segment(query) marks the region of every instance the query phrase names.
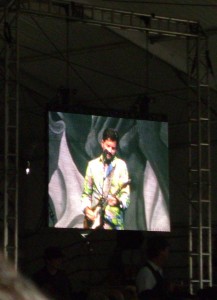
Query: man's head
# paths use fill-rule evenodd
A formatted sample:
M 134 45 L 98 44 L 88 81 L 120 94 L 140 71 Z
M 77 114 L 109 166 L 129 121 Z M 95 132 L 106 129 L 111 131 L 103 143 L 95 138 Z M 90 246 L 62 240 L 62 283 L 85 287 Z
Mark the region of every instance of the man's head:
M 147 252 L 147 257 L 150 261 L 151 260 L 157 264 L 157 265 L 162 266 L 164 265 L 168 257 L 169 252 L 169 248 L 170 246 L 167 240 L 163 237 L 159 236 L 156 236 L 151 238 L 147 241 L 146 254 Z
M 62 262 L 64 256 L 60 248 L 55 246 L 51 246 L 47 248 L 46 248 L 44 252 L 44 258 L 47 266 L 52 268 L 57 269 L 61 268 Z
M 15 270 L 13 263 L 5 259 L 4 255 L 0 251 L 0 266 L 1 264 L 0 273 L 0 299 L 9 299 L 30 300 L 28 299 L 35 300 L 48 300 L 48 298 L 41 293 L 27 278 L 23 277 L 20 273 Z
M 101 144 L 105 161 L 111 161 L 114 157 L 117 151 L 119 141 L 119 137 L 117 131 L 111 128 L 108 128 L 104 130 L 102 139 Z

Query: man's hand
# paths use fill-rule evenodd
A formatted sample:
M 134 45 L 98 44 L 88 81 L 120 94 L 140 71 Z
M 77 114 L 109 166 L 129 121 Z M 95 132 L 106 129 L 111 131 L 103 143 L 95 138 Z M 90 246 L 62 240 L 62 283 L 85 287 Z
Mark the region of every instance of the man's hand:
M 95 213 L 93 212 L 95 211 L 91 211 L 93 210 L 88 207 L 86 207 L 84 211 L 85 215 L 89 220 L 94 221 L 96 217 Z
M 108 205 L 113 206 L 117 206 L 119 202 L 118 199 L 112 196 L 109 196 L 107 201 Z

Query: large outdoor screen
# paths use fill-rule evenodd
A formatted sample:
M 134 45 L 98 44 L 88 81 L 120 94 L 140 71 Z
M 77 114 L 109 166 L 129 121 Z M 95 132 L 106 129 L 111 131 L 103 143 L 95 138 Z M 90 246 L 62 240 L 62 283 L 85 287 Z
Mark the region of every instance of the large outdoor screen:
M 48 115 L 48 169 L 49 227 L 62 228 L 74 228 L 95 230 L 96 228 L 101 229 L 156 231 L 170 231 L 168 155 L 168 123 L 164 121 L 148 120 L 138 118 L 112 117 L 114 116 L 72 112 L 54 111 L 49 110 Z M 103 134 L 108 127 L 118 133 L 118 141 L 112 142 L 109 138 L 107 144 L 103 142 Z M 113 146 L 114 155 L 107 164 L 103 158 L 110 153 L 110 141 Z M 90 220 L 87 216 L 86 206 L 92 211 L 95 217 Z M 103 226 L 111 221 L 111 226 Z M 98 196 L 93 199 L 93 192 Z M 109 202 L 110 195 L 114 202 Z M 106 185 L 108 192 L 103 191 Z

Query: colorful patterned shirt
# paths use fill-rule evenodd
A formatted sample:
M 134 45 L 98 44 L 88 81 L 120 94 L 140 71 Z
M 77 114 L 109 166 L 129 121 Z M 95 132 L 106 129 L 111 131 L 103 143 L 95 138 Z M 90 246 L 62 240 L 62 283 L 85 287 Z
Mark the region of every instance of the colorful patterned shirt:
M 106 200 L 109 195 L 115 195 L 119 202 L 118 206 L 109 206 L 107 203 L 105 206 L 104 219 L 104 223 L 103 228 L 108 229 L 124 229 L 124 212 L 129 205 L 130 201 L 130 192 L 129 185 L 126 183 L 129 181 L 127 168 L 126 163 L 122 160 L 116 157 L 115 156 L 111 163 L 107 168 L 104 164 L 102 154 L 101 156 L 89 162 L 87 168 L 84 183 L 84 187 L 82 195 L 82 207 L 83 211 L 86 207 L 94 207 L 99 204 L 102 199 Z

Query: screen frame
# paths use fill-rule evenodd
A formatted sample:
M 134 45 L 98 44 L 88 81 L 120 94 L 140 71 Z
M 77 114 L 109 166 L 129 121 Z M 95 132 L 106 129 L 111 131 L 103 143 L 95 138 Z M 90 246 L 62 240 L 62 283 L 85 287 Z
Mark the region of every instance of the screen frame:
M 48 116 L 49 112 L 59 112 L 73 114 L 78 115 L 78 114 L 90 116 L 88 115 L 116 118 L 130 119 L 137 120 L 145 121 L 162 122 L 166 122 L 168 125 L 168 134 L 169 132 L 169 123 L 166 115 L 158 114 L 146 114 L 136 111 L 127 112 L 114 110 L 109 109 L 95 108 L 77 105 L 78 106 L 60 105 L 49 105 L 46 110 L 47 128 L 47 174 L 49 174 L 49 137 L 48 129 L 49 125 Z M 146 231 L 157 232 L 171 232 L 171 224 L 170 207 L 168 208 L 169 212 L 169 230 L 160 230 L 160 228 L 157 230 L 145 230 L 137 228 L 135 229 L 127 229 L 123 231 L 143 231 L 148 232 Z M 50 226 L 48 221 L 48 228 L 54 228 L 73 229 L 81 231 L 87 231 L 83 228 L 71 227 L 60 227 Z M 49 199 L 49 175 L 47 177 L 47 194 Z M 169 137 L 168 139 L 168 162 L 169 160 Z M 89 229 L 89 231 L 94 231 L 96 230 Z M 168 165 L 168 173 L 169 171 L 169 163 Z M 49 214 L 49 208 L 48 210 L 48 216 Z M 169 186 L 169 181 L 168 184 Z

